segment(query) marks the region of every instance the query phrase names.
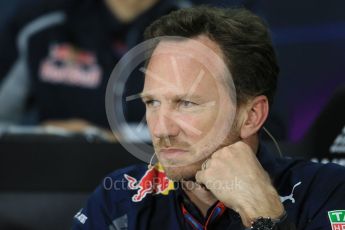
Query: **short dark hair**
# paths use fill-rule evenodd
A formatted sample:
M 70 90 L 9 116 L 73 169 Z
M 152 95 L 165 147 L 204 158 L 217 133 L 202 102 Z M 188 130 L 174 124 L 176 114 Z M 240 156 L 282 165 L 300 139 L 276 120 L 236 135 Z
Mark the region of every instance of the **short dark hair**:
M 272 104 L 273 98 L 276 88 L 279 69 L 267 26 L 262 19 L 245 9 L 239 8 L 234 9 L 224 8 L 218 8 L 206 6 L 199 6 L 197 7 L 187 8 L 174 11 L 160 18 L 154 22 L 145 30 L 144 34 L 145 40 L 162 36 L 178 36 L 192 38 L 204 34 L 219 45 L 225 58 L 225 61 L 233 77 L 234 84 L 236 88 L 237 100 L 238 105 L 242 104 L 252 97 L 263 95 L 267 96 L 269 104 Z

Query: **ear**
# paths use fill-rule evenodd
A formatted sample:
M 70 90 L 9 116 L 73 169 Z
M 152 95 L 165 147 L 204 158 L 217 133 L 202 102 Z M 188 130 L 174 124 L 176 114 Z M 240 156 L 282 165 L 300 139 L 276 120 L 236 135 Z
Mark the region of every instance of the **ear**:
M 244 119 L 241 128 L 240 133 L 241 139 L 245 139 L 257 133 L 260 128 L 262 127 L 268 116 L 269 109 L 268 100 L 266 96 L 262 95 L 260 95 L 249 101 L 244 107 L 243 115 Z

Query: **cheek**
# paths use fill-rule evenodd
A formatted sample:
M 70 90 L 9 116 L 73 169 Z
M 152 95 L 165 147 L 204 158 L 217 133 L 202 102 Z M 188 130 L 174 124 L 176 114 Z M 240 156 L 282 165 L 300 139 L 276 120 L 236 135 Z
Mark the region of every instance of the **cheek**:
M 182 128 L 184 134 L 191 140 L 197 140 L 202 138 L 209 133 L 214 125 L 216 118 L 217 117 L 215 112 L 211 111 L 203 111 L 203 112 L 196 114 L 189 114 L 177 115 L 176 118 L 183 122 L 181 123 L 180 127 Z
M 157 123 L 157 119 L 155 115 L 153 114 L 155 113 L 146 112 L 145 116 L 146 118 L 147 125 L 149 129 L 149 130 L 151 134 L 153 129 L 155 126 L 156 121 Z

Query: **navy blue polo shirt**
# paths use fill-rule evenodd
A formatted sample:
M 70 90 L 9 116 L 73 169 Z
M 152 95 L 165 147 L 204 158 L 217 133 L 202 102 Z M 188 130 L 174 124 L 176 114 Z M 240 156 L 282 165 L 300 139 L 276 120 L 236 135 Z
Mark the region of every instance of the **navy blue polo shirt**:
M 141 164 L 118 170 L 106 177 L 103 182 L 90 197 L 84 208 L 77 213 L 74 219 L 73 229 L 209 229 L 244 229 L 239 214 L 218 202 L 209 209 L 205 218 L 186 196 L 176 182 L 168 181 L 164 173 L 159 168 L 152 170 L 147 165 Z M 319 164 L 304 160 L 278 157 L 267 151 L 264 147 L 260 147 L 257 157 L 264 169 L 268 172 L 286 210 L 289 220 L 294 223 L 297 229 L 305 230 L 312 229 L 332 229 L 331 219 L 342 217 L 341 213 L 345 208 L 345 167 L 333 164 Z M 335 216 L 331 211 L 337 211 Z

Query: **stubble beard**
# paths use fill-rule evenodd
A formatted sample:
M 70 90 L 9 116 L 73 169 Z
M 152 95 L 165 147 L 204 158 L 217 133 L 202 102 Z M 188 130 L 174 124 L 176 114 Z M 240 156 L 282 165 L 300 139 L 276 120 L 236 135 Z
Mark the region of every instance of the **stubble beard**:
M 219 139 L 224 141 L 221 141 L 212 143 L 208 143 L 194 152 L 194 154 L 197 159 L 190 160 L 186 162 L 169 162 L 169 164 L 164 164 L 164 161 L 160 161 L 163 167 L 168 178 L 174 181 L 180 182 L 181 181 L 195 181 L 195 176 L 198 171 L 201 170 L 201 167 L 204 161 L 210 157 L 215 152 L 220 149 L 224 147 L 232 144 L 239 140 L 239 131 L 233 126 L 228 133 L 225 138 Z

